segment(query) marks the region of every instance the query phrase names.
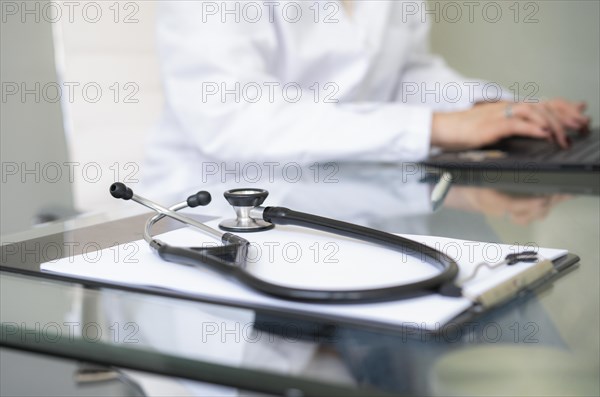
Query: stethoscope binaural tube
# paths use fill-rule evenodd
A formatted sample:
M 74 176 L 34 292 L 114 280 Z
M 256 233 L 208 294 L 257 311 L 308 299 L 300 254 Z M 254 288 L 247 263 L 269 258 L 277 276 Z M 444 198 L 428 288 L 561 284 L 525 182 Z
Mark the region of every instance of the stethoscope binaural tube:
M 271 224 L 300 226 L 353 238 L 382 246 L 410 256 L 416 256 L 439 269 L 440 273 L 425 280 L 394 286 L 368 289 L 348 290 L 317 290 L 283 286 L 266 281 L 255 276 L 246 270 L 246 265 L 249 241 L 228 232 L 224 233 L 177 213 L 178 210 L 199 205 L 206 205 L 210 200 L 210 195 L 206 198 L 205 192 L 200 192 L 185 201 L 166 208 L 136 195 L 123 184 L 118 183 L 111 185 L 111 194 L 116 198 L 131 199 L 158 212 L 145 223 L 144 238 L 163 260 L 193 266 L 205 266 L 236 279 L 245 285 L 260 292 L 283 299 L 319 303 L 352 303 L 396 300 L 437 293 L 449 296 L 461 296 L 461 290 L 452 283 L 458 272 L 458 267 L 455 261 L 447 255 L 421 243 L 392 234 L 358 225 L 296 211 L 281 207 L 256 207 L 251 213 L 252 217 Z M 166 216 L 170 217 L 190 226 L 202 225 L 202 231 L 220 239 L 223 245 L 207 247 L 175 247 L 153 238 L 151 234 L 152 226 Z
M 192 263 L 178 262 L 185 264 L 197 266 L 199 261 L 222 273 L 230 273 L 232 265 L 246 267 L 246 257 L 249 241 L 233 234 L 221 232 L 193 219 L 181 215 L 176 212 L 182 209 L 208 205 L 212 199 L 208 192 L 202 191 L 188 197 L 186 201 L 179 203 L 167 208 L 135 194 L 132 190 L 122 183 L 118 182 L 111 184 L 110 193 L 115 199 L 132 200 L 157 212 L 157 214 L 147 220 L 144 229 L 144 238 L 151 248 L 155 250 L 161 258 L 173 262 L 177 262 L 173 260 L 174 254 L 178 253 L 182 258 L 189 257 L 192 252 L 195 256 L 196 262 Z M 207 234 L 219 239 L 223 246 L 195 247 L 184 248 L 172 246 L 152 237 L 151 232 L 152 226 L 164 217 L 169 217 L 196 228 Z M 185 253 L 184 250 L 192 250 Z

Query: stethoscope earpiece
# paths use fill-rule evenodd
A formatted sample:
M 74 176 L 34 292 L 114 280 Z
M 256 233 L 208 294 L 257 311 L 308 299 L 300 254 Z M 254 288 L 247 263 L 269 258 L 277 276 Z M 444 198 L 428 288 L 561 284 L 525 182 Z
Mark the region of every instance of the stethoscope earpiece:
M 212 198 L 209 192 L 205 191 L 200 191 L 195 194 L 188 197 L 187 200 L 187 204 L 190 208 L 194 208 L 200 206 L 205 206 L 209 204 L 212 200 Z
M 133 191 L 124 184 L 120 182 L 114 182 L 110 187 L 110 194 L 115 198 L 119 199 L 130 200 L 133 196 Z

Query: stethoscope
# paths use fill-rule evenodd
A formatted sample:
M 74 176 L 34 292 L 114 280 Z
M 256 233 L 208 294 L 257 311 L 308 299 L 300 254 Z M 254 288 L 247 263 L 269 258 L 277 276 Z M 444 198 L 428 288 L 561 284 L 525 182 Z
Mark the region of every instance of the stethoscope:
M 158 213 L 147 220 L 144 230 L 144 239 L 159 256 L 166 261 L 193 266 L 204 266 L 236 279 L 250 288 L 269 295 L 285 299 L 309 302 L 333 303 L 395 300 L 437 293 L 448 296 L 461 296 L 461 289 L 453 282 L 458 273 L 458 266 L 452 258 L 440 251 L 415 241 L 374 229 L 307 213 L 295 211 L 282 207 L 261 207 L 268 195 L 266 190 L 250 188 L 229 190 L 224 193 L 224 197 L 235 210 L 236 218 L 223 221 L 219 225 L 220 231 L 176 212 L 180 210 L 208 205 L 211 201 L 211 195 L 205 191 L 201 191 L 189 197 L 184 201 L 167 208 L 137 195 L 129 188 L 122 183 L 113 183 L 110 188 L 111 195 L 117 199 L 132 200 Z M 375 244 L 418 258 L 437 268 L 440 272 L 427 279 L 405 284 L 368 289 L 328 290 L 306 289 L 280 285 L 266 281 L 255 276 L 246 270 L 249 241 L 231 232 L 246 233 L 272 229 L 276 225 L 293 225 L 318 230 Z M 152 226 L 165 217 L 169 217 L 199 230 L 221 241 L 222 245 L 207 247 L 184 247 L 172 246 L 151 236 Z

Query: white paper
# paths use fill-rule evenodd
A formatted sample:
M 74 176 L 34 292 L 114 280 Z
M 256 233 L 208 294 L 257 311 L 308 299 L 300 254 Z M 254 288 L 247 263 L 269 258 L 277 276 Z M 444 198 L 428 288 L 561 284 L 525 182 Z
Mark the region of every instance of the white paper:
M 143 240 L 93 253 L 70 257 L 43 264 L 42 270 L 83 278 L 170 289 L 219 300 L 224 299 L 250 305 L 260 305 L 284 310 L 323 314 L 332 317 L 370 321 L 393 326 L 416 326 L 432 330 L 440 327 L 472 305 L 467 298 L 451 298 L 434 294 L 414 299 L 362 304 L 313 304 L 278 299 L 257 292 L 232 279 L 202 267 L 193 267 L 166 262 L 158 257 Z M 248 269 L 259 277 L 281 284 L 316 289 L 348 289 L 381 287 L 416 281 L 436 274 L 438 270 L 416 258 L 371 244 L 303 228 L 278 226 L 269 231 L 244 235 L 252 244 Z M 469 276 L 475 266 L 483 261 L 494 263 L 502 261 L 507 254 L 524 251 L 529 248 L 428 236 L 403 235 L 409 238 L 441 250 L 454 258 L 460 266 L 459 281 Z M 483 284 L 488 289 L 534 264 L 519 263 L 512 266 L 502 266 L 495 270 L 480 269 L 476 278 L 466 284 L 465 289 L 481 290 Z M 156 237 L 170 244 L 182 246 L 205 246 L 217 243 L 214 239 L 190 228 L 183 228 Z M 566 250 L 539 248 L 538 252 L 541 257 L 553 260 L 567 254 Z M 218 220 L 208 224 L 216 228 Z

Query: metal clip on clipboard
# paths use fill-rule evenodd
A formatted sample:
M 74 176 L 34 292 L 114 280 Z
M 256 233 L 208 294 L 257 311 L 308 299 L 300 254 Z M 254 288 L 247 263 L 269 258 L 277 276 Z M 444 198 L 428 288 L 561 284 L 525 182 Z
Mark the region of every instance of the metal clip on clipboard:
M 462 281 L 463 286 L 465 282 L 474 278 L 481 267 L 487 267 L 492 269 L 504 264 L 509 265 L 513 265 L 519 262 L 536 262 L 533 266 L 515 275 L 482 293 L 474 294 L 463 289 L 463 295 L 475 303 L 479 304 L 482 308 L 486 309 L 497 305 L 504 302 L 522 291 L 527 289 L 556 271 L 551 260 L 540 260 L 534 251 L 525 251 L 525 252 L 507 255 L 505 260 L 494 265 L 483 263 L 479 264 L 474 270 L 471 276 Z

